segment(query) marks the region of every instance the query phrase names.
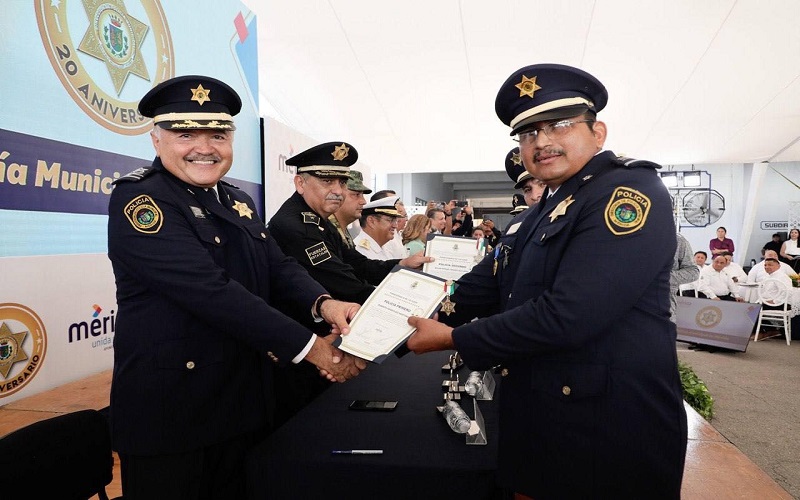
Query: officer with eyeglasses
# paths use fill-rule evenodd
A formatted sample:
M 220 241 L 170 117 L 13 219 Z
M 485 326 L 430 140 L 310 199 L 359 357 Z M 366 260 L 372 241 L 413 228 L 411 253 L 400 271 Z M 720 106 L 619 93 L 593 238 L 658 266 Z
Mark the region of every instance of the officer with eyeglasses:
M 464 316 L 439 314 L 439 321 L 413 317 L 408 322 L 417 329 L 407 344 L 416 353 L 456 348 L 472 370 L 483 370 L 502 364 L 507 372 L 500 387 L 499 481 L 518 498 L 679 498 L 687 439 L 686 417 L 677 367 L 675 325 L 670 321 L 669 278 L 677 243 L 670 198 L 652 163 L 621 158 L 603 149 L 608 127 L 596 115 L 606 106 L 608 94 L 600 80 L 580 69 L 556 64 L 538 64 L 518 69 L 502 85 L 496 99 L 496 113 L 519 140 L 520 155 L 527 172 L 547 185 L 547 193 L 514 230 L 518 233 L 508 254 L 490 255 L 460 280 L 451 300 L 455 307 L 488 317 L 461 324 Z M 509 279 L 495 278 L 500 268 Z

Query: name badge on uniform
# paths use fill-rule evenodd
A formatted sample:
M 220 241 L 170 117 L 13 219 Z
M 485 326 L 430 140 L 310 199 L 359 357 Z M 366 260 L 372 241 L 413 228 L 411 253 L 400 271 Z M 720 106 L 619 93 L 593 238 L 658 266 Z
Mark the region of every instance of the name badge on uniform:
M 327 248 L 325 242 L 321 242 L 305 249 L 305 251 L 309 258 L 310 263 L 315 266 L 331 258 L 332 256 L 330 252 Z

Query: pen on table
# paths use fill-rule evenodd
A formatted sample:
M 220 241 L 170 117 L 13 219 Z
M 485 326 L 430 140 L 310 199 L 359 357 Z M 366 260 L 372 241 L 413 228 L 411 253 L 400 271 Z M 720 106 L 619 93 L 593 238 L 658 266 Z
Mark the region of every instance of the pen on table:
M 331 454 L 361 455 L 378 455 L 383 454 L 383 450 L 359 449 L 352 450 L 332 450 Z

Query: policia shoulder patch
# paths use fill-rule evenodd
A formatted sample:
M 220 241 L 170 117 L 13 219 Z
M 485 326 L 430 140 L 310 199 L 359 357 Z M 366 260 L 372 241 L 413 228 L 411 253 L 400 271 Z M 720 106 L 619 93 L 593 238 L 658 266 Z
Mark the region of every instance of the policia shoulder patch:
M 163 215 L 160 209 L 150 196 L 146 195 L 139 195 L 129 202 L 124 209 L 124 214 L 131 224 L 137 231 L 148 234 L 155 234 L 160 230 L 163 220 Z
M 623 186 L 619 186 L 614 191 L 606 207 L 604 214 L 606 224 L 610 231 L 615 235 L 625 235 L 630 234 L 642 228 L 646 221 L 651 205 L 651 201 L 647 196 L 636 190 Z

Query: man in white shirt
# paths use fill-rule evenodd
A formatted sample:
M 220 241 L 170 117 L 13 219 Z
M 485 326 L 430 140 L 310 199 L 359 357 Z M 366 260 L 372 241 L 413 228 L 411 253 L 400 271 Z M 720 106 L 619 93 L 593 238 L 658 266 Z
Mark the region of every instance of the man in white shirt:
M 698 251 L 694 253 L 694 259 L 695 263 L 698 267 L 701 270 L 708 265 L 707 262 L 707 253 L 704 251 Z
M 733 300 L 741 302 L 744 300 L 738 295 L 738 287 L 733 281 L 729 275 L 723 272 L 727 262 L 724 256 L 718 254 L 712 262 L 712 266 L 707 266 L 701 269 L 698 286 L 698 291 L 703 293 L 709 298 L 715 300 Z
M 741 283 L 747 281 L 747 273 L 744 272 L 742 266 L 732 261 L 732 254 L 728 252 L 724 252 L 719 255 L 724 256 L 727 262 L 723 271 L 724 273 L 728 274 L 735 283 Z
M 765 269 L 766 259 L 773 259 L 778 260 L 778 255 L 776 251 L 772 250 L 765 250 L 765 255 L 764 253 L 765 260 L 754 265 L 747 276 L 747 281 L 751 283 L 755 283 L 763 281 L 769 274 Z M 795 273 L 793 270 L 788 264 L 778 261 L 780 265 L 779 269 L 789 276 Z
M 400 214 L 397 220 L 398 224 L 393 239 L 384 246 L 384 249 L 391 255 L 390 259 L 402 259 L 406 257 L 408 253 L 402 241 L 402 233 L 407 221 L 407 213 L 403 202 L 398 197 L 395 206 Z M 384 198 L 398 195 L 394 190 L 382 190 L 372 195 L 370 202 L 377 201 Z
M 373 201 L 363 206 L 360 222 L 362 230 L 354 239 L 355 248 L 361 254 L 371 259 L 382 260 L 389 260 L 393 259 L 388 243 L 392 241 L 396 230 L 400 213 L 395 206 L 398 196 L 393 196 Z

